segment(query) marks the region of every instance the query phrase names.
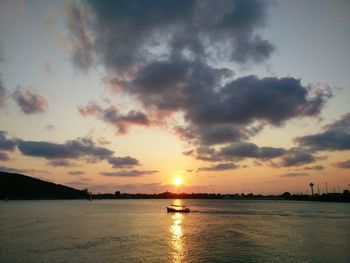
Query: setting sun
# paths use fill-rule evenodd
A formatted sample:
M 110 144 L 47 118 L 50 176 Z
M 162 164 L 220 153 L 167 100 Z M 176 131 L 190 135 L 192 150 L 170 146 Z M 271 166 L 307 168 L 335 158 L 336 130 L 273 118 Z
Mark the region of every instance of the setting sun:
M 177 178 L 174 178 L 173 182 L 175 186 L 180 186 L 182 183 L 182 179 L 179 177 L 175 177 Z

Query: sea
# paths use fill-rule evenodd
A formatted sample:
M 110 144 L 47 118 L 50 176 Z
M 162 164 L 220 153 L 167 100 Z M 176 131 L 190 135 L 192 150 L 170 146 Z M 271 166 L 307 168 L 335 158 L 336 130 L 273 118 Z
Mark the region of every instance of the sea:
M 10 201 L 0 203 L 0 262 L 165 262 L 341 262 L 350 263 L 350 203 L 333 203 L 294 201 L 202 200 L 162 200 L 92 200 Z M 172 203 L 187 205 L 191 210 L 189 214 L 167 213 L 165 208 Z

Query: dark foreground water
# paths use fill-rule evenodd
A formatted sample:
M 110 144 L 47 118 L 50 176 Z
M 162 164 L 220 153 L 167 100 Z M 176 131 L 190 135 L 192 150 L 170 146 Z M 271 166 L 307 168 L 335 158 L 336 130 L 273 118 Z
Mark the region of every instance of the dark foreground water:
M 350 262 L 350 204 L 307 202 L 269 201 L 198 200 L 187 200 L 183 201 L 194 211 L 189 214 L 167 214 L 165 208 L 172 200 L 116 200 L 86 201 L 13 201 L 0 203 L 0 262 L 345 262 Z

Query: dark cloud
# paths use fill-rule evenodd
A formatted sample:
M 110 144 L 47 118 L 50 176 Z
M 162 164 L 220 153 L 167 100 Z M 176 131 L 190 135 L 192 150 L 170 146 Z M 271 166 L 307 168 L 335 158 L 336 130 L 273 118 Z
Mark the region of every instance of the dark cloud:
M 88 1 L 70 7 L 68 27 L 73 48 L 73 60 L 75 65 L 84 70 L 96 64 L 102 65 L 106 71 L 104 82 L 111 86 L 113 91 L 126 93 L 137 101 L 142 110 L 135 110 L 124 114 L 114 107 L 103 109 L 97 104 L 91 103 L 84 107 L 78 107 L 83 116 L 93 115 L 115 126 L 119 133 L 126 133 L 130 125 L 150 126 L 155 115 L 161 121 L 176 112 L 183 113 L 184 125 L 175 125 L 175 134 L 197 146 L 224 144 L 246 141 L 259 132 L 265 124 L 280 126 L 289 119 L 298 117 L 317 116 L 332 94 L 326 89 L 313 90 L 309 87 L 302 85 L 300 80 L 291 77 L 285 78 L 259 78 L 252 75 L 233 79 L 234 74 L 231 70 L 217 65 L 234 62 L 238 64 L 261 62 L 270 57 L 274 49 L 273 45 L 259 35 L 258 30 L 265 26 L 266 14 L 269 2 L 259 1 L 221 1 L 217 2 L 188 0 L 172 1 L 164 0 L 150 1 L 132 0 L 122 1 Z M 270 149 L 263 149 L 265 154 Z
M 101 172 L 100 174 L 104 176 L 119 177 L 137 177 L 147 175 L 151 175 L 157 173 L 158 173 L 158 171 L 152 170 L 122 170 L 124 171 L 110 172 Z
M 125 134 L 130 126 L 135 125 L 148 126 L 150 125 L 150 121 L 147 116 L 147 115 L 142 112 L 134 110 L 129 111 L 127 114 L 122 114 L 115 106 L 110 106 L 109 108 L 103 109 L 98 105 L 94 103 L 90 103 L 85 106 L 79 106 L 78 111 L 84 116 L 94 115 L 98 117 L 107 123 L 112 125 L 117 128 L 119 134 Z
M 230 170 L 239 168 L 239 166 L 238 166 L 233 163 L 221 163 L 207 167 L 201 167 L 197 169 L 197 172 L 208 171 L 219 171 Z
M 96 158 L 100 160 L 106 159 L 112 157 L 113 152 L 107 148 L 96 146 L 92 140 L 85 138 L 81 138 L 79 139 L 66 141 L 66 142 L 62 144 L 40 141 L 28 141 L 18 140 L 18 148 L 22 154 L 35 157 L 39 157 L 49 159 L 62 159 L 66 158 L 77 159 L 83 157 L 92 157 Z
M 199 146 L 201 147 L 197 147 L 196 149 L 183 152 L 184 155 L 186 156 L 190 156 L 196 159 L 204 161 L 209 161 L 213 162 L 224 161 L 217 153 L 217 152 L 214 148 L 206 146 Z
M 234 160 L 237 161 L 242 160 L 248 158 L 254 158 L 266 161 L 274 158 L 281 157 L 287 153 L 287 150 L 282 148 L 266 147 L 260 147 L 252 143 L 244 142 L 240 142 L 223 146 L 220 148 L 216 149 L 212 147 L 202 146 L 195 149 L 183 153 L 184 155 L 191 156 L 199 160 L 215 162 L 222 161 L 230 161 Z
M 55 167 L 74 167 L 78 165 L 68 160 L 64 159 L 55 159 L 54 160 L 50 160 L 48 163 L 47 161 L 47 165 Z
M 16 102 L 19 107 L 20 107 L 22 112 L 26 114 L 42 113 L 43 112 L 47 109 L 48 105 L 47 100 L 43 97 L 35 92 L 35 91 L 27 89 L 25 90 L 19 86 L 18 87 L 14 92 L 13 91 L 12 97 Z
M 192 141 L 196 144 L 209 145 L 222 144 L 236 141 L 240 141 L 244 139 L 248 139 L 248 135 L 246 130 L 242 127 L 236 127 L 232 125 L 214 125 L 205 127 L 197 126 L 190 128 L 186 128 L 178 126 L 174 129 L 175 133 L 182 139 L 186 141 Z
M 282 157 L 282 166 L 288 167 L 291 166 L 299 166 L 317 161 L 317 158 L 312 155 L 312 153 L 308 152 L 308 149 L 300 148 L 291 148 L 286 155 Z
M 133 68 L 137 64 L 163 57 L 182 55 L 187 52 L 196 57 L 200 56 L 219 57 L 228 61 L 243 63 L 250 61 L 261 61 L 269 57 L 275 48 L 266 40 L 262 39 L 256 31 L 265 25 L 267 3 L 262 1 L 222 1 L 218 2 L 186 0 L 175 1 L 167 0 L 159 0 L 148 2 L 140 0 L 122 0 L 120 1 L 88 1 L 78 6 L 72 5 L 69 11 L 68 27 L 70 31 L 70 40 L 73 45 L 73 51 L 72 58 L 75 65 L 82 69 L 86 70 L 93 64 L 94 60 L 103 64 L 106 68 L 124 72 Z
M 313 116 L 319 114 L 324 104 L 331 95 L 329 92 L 317 92 L 312 98 L 308 88 L 301 85 L 300 80 L 292 78 L 267 78 L 259 79 L 255 76 L 251 75 L 246 77 L 239 78 L 227 84 L 223 89 L 220 97 L 224 98 L 221 105 L 226 108 L 220 110 L 221 114 L 216 118 L 221 118 L 221 121 L 244 123 L 250 122 L 255 119 L 264 120 L 270 123 L 278 125 L 291 118 L 298 117 Z M 195 118 L 199 121 L 204 120 L 204 116 L 199 115 Z
M 75 175 L 73 176 L 78 175 L 82 175 L 86 173 L 83 171 L 69 171 L 68 174 L 71 175 Z
M 7 161 L 11 160 L 10 155 L 9 157 L 8 153 L 4 152 L 0 152 L 0 161 Z
M 126 92 L 136 97 L 149 112 L 161 113 L 166 116 L 174 112 L 182 112 L 187 125 L 183 127 L 176 127 L 175 131 L 183 138 L 196 141 L 202 144 L 218 144 L 248 139 L 258 133 L 264 125 L 268 124 L 280 126 L 289 119 L 298 117 L 317 116 L 321 111 L 325 103 L 331 96 L 331 92 L 327 90 L 312 91 L 307 87 L 303 86 L 299 80 L 292 78 L 266 78 L 260 79 L 253 75 L 235 79 L 222 86 L 222 69 L 209 67 L 200 61 L 176 60 L 170 62 L 164 61 L 155 61 L 146 65 L 139 70 L 137 76 L 124 88 Z
M 138 160 L 132 157 L 128 156 L 124 157 L 110 157 L 108 160 L 108 161 L 114 168 L 127 167 L 132 167 L 140 164 Z
M 238 143 L 226 146 L 221 148 L 218 153 L 220 157 L 221 156 L 227 158 L 248 158 L 267 159 L 265 160 L 270 159 L 284 155 L 286 152 L 286 150 L 282 148 L 266 147 L 260 147 L 252 143 L 249 143 L 245 142 L 243 143 Z
M 288 173 L 279 175 L 281 177 L 297 177 L 308 176 L 308 173 L 300 172 L 296 172 L 292 173 Z
M 324 166 L 320 165 L 317 165 L 313 166 L 308 166 L 301 169 L 304 170 L 316 170 L 321 171 L 319 170 L 324 170 Z
M 300 145 L 314 148 L 316 150 L 327 150 L 331 151 L 338 150 L 350 150 L 350 113 L 346 113 L 348 114 L 343 115 L 340 119 L 329 124 L 324 127 L 322 132 L 316 134 L 298 137 L 294 140 Z
M 348 161 L 339 162 L 335 164 L 336 167 L 341 168 L 350 169 L 350 160 L 346 160 Z
M 69 140 L 64 143 L 57 143 L 42 141 L 26 141 L 19 139 L 13 140 L 7 138 L 7 133 L 4 131 L 0 131 L 0 150 L 5 151 L 10 151 L 14 150 L 16 146 L 23 155 L 34 157 L 44 158 L 48 160 L 47 165 L 55 167 L 74 167 L 79 166 L 70 160 L 80 160 L 82 159 L 88 163 L 94 163 L 105 160 L 115 168 L 130 168 L 141 164 L 137 159 L 130 156 L 118 157 L 114 156 L 114 152 L 107 148 L 96 145 L 96 143 L 89 138 L 85 137 L 73 140 Z M 0 160 L 4 160 L 8 158 L 7 154 L 0 151 Z M 138 171 L 134 170 L 131 172 L 148 172 L 146 171 Z
M 11 139 L 8 139 L 7 136 L 7 132 L 5 131 L 0 131 L 0 150 L 9 151 L 15 150 L 14 149 L 16 145 L 16 141 Z

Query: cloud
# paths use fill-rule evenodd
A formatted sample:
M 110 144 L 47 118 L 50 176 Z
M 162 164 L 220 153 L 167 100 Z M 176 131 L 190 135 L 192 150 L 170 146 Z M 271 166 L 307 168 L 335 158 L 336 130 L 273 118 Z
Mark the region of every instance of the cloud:
M 44 158 L 48 160 L 47 165 L 55 167 L 73 167 L 78 166 L 70 160 L 84 160 L 88 163 L 95 163 L 99 161 L 105 160 L 115 168 L 129 168 L 141 164 L 138 160 L 130 156 L 118 157 L 114 156 L 114 152 L 105 147 L 98 146 L 89 138 L 85 137 L 72 140 L 68 140 L 64 143 L 57 143 L 42 141 L 27 141 L 19 139 L 13 140 L 7 138 L 7 133 L 4 131 L 0 131 L 0 150 L 6 151 L 10 151 L 14 150 L 16 146 L 23 155 L 34 157 Z M 5 159 L 5 154 L 1 155 Z
M 86 173 L 83 171 L 69 171 L 68 174 L 71 175 L 75 175 L 73 176 L 78 175 L 82 175 Z
M 76 164 L 67 160 L 63 159 L 55 159 L 53 160 L 49 160 L 51 161 L 47 162 L 47 165 L 55 167 L 73 167 L 77 166 Z
M 350 160 L 346 160 L 348 161 L 339 162 L 334 165 L 339 168 L 350 169 Z
M 132 110 L 125 114 L 120 113 L 119 109 L 117 107 L 111 106 L 109 108 L 103 109 L 98 105 L 94 103 L 90 102 L 87 106 L 79 106 L 78 109 L 82 116 L 87 116 L 94 115 L 98 117 L 105 122 L 112 125 L 117 128 L 119 134 L 123 134 L 127 133 L 129 126 L 135 125 L 148 126 L 150 125 L 150 121 L 145 113 L 136 110 Z
M 222 86 L 224 69 L 212 68 L 200 61 L 191 61 L 184 59 L 177 59 L 173 61 L 154 61 L 139 69 L 135 78 L 124 87 L 125 92 L 135 97 L 149 113 L 156 113 L 168 116 L 175 112 L 183 112 L 186 127 L 176 127 L 175 132 L 185 139 L 194 140 L 200 144 L 217 144 L 233 142 L 247 139 L 261 131 L 262 127 L 267 124 L 280 126 L 290 119 L 299 117 L 317 116 L 321 111 L 328 100 L 332 95 L 327 89 L 320 91 L 312 91 L 309 87 L 303 86 L 299 80 L 292 78 L 259 78 L 252 75 L 231 80 Z
M 212 125 L 205 127 L 198 126 L 188 127 L 184 127 L 178 126 L 174 128 L 174 132 L 182 139 L 186 141 L 191 141 L 196 144 L 209 145 L 222 144 L 236 141 L 240 141 L 244 139 L 249 139 L 248 131 L 243 127 L 236 126 L 232 125 Z
M 279 175 L 279 177 L 297 177 L 308 176 L 308 173 L 300 172 L 297 172 L 293 173 L 288 173 Z
M 115 93 L 123 93 L 131 97 L 142 110 L 135 110 L 122 114 L 119 109 L 112 106 L 105 109 L 94 103 L 79 107 L 79 112 L 84 116 L 94 116 L 116 127 L 119 133 L 126 133 L 131 125 L 148 126 L 169 121 L 175 113 L 181 113 L 184 121 L 174 125 L 173 131 L 182 138 L 197 147 L 246 141 L 261 131 L 266 124 L 281 126 L 289 119 L 319 115 L 325 104 L 332 95 L 328 87 L 316 89 L 302 84 L 300 80 L 292 77 L 280 78 L 259 78 L 253 75 L 234 78 L 234 72 L 221 65 L 235 63 L 239 65 L 262 62 L 270 57 L 275 47 L 267 40 L 262 38 L 258 31 L 265 26 L 268 3 L 263 1 L 224 1 L 218 2 L 189 0 L 185 1 L 156 1 L 148 2 L 134 0 L 113 2 L 90 1 L 70 6 L 68 27 L 73 48 L 72 59 L 75 66 L 85 71 L 97 64 L 105 69 L 106 75 L 103 79 Z
M 341 150 L 350 150 L 350 113 L 347 113 L 337 120 L 323 127 L 323 131 L 316 134 L 299 137 L 298 136 L 295 140 L 299 145 L 313 148 L 315 150 L 326 150 L 330 151 Z
M 319 170 L 324 170 L 324 166 L 320 165 L 317 165 L 313 166 L 308 166 L 301 169 L 304 170 L 316 170 L 321 171 Z
M 92 140 L 85 138 L 78 138 L 80 139 L 66 141 L 66 142 L 62 144 L 40 141 L 28 141 L 18 140 L 18 148 L 22 154 L 35 157 L 39 157 L 49 159 L 63 159 L 67 158 L 76 159 L 83 157 L 92 157 L 96 158 L 100 160 L 106 159 L 113 156 L 113 152 L 107 148 L 96 146 Z
M 269 57 L 274 49 L 273 45 L 266 40 L 262 39 L 256 31 L 265 25 L 267 3 L 260 1 L 223 1 L 219 3 L 214 3 L 210 1 L 149 1 L 115 1 L 90 1 L 83 4 L 70 6 L 67 26 L 70 32 L 70 40 L 73 45 L 72 59 L 75 66 L 84 70 L 88 70 L 97 61 L 103 64 L 106 68 L 124 72 L 130 69 L 136 64 L 162 57 L 171 56 L 188 52 L 194 56 L 205 56 L 243 63 L 251 61 L 259 62 Z
M 15 149 L 16 143 L 15 141 L 7 138 L 7 132 L 5 131 L 0 131 L 0 150 L 9 151 L 11 151 Z
M 112 168 L 128 167 L 132 167 L 140 164 L 138 160 L 134 158 L 129 156 L 124 156 L 126 157 L 112 157 L 108 158 L 108 162 L 114 167 Z
M 93 102 L 89 102 L 86 106 L 78 106 L 78 110 L 81 115 L 85 117 L 89 116 L 93 116 L 96 115 L 102 111 L 102 108 L 97 104 Z
M 19 86 L 18 86 L 16 90 L 13 92 L 12 97 L 16 102 L 19 107 L 24 114 L 32 114 L 45 112 L 48 106 L 48 103 L 46 99 L 32 90 L 27 89 L 25 90 Z
M 252 143 L 246 142 L 237 142 L 239 143 L 234 143 L 223 146 L 217 149 L 212 147 L 204 146 L 198 147 L 195 149 L 182 153 L 187 156 L 191 156 L 199 160 L 215 162 L 222 161 L 230 161 L 234 160 L 237 161 L 242 160 L 248 158 L 254 158 L 259 159 L 265 161 L 275 158 L 280 157 L 286 154 L 287 150 L 282 148 L 268 147 L 260 147 Z
M 253 158 L 255 160 L 255 164 L 260 166 L 263 164 L 256 161 L 257 160 L 270 163 L 274 168 L 285 167 L 300 166 L 315 162 L 321 158 L 314 155 L 314 152 L 308 148 L 296 147 L 290 149 L 286 149 L 278 147 L 261 147 L 255 144 L 247 142 L 236 142 L 231 144 L 227 144 L 220 147 L 201 146 L 183 153 L 184 155 L 193 157 L 199 160 L 214 162 L 231 161 L 241 161 L 248 158 Z M 272 159 L 277 159 L 279 162 L 272 162 Z M 314 166 L 314 168 L 320 168 L 320 166 Z
M 90 68 L 94 60 L 92 52 L 93 45 L 92 40 L 92 32 L 89 26 L 89 21 L 87 17 L 87 8 L 83 5 L 79 6 L 81 7 L 71 5 L 71 8 L 67 8 L 66 10 L 68 13 L 68 18 L 67 25 L 69 29 L 69 41 L 65 41 L 63 41 L 64 46 L 67 46 L 67 42 L 74 47 L 72 54 L 72 62 L 77 66 L 76 68 L 86 71 Z
M 158 171 L 152 170 L 122 170 L 124 171 L 112 172 L 101 172 L 100 174 L 104 176 L 117 177 L 137 177 L 147 175 L 151 175 L 157 173 L 158 173 Z
M 282 166 L 288 167 L 291 166 L 299 166 L 317 161 L 317 158 L 313 156 L 309 151 L 308 153 L 308 149 L 302 148 L 291 148 L 286 155 L 282 157 Z
M 193 150 L 189 150 L 182 153 L 186 156 L 190 156 L 194 158 L 199 160 L 215 162 L 219 161 L 223 161 L 223 158 L 217 154 L 217 152 L 214 148 L 206 146 L 200 146 Z
M 286 150 L 282 148 L 266 147 L 260 147 L 252 143 L 242 142 L 244 143 L 237 143 L 226 146 L 220 149 L 218 153 L 220 157 L 221 156 L 227 158 L 249 158 L 266 159 L 270 159 L 284 155 L 286 152 Z
M 9 157 L 8 153 L 4 152 L 0 152 L 0 161 L 7 161 L 11 160 L 10 155 Z
M 233 163 L 220 163 L 218 164 L 207 167 L 201 167 L 197 169 L 197 172 L 208 171 L 220 171 L 236 169 L 240 166 L 238 166 Z

